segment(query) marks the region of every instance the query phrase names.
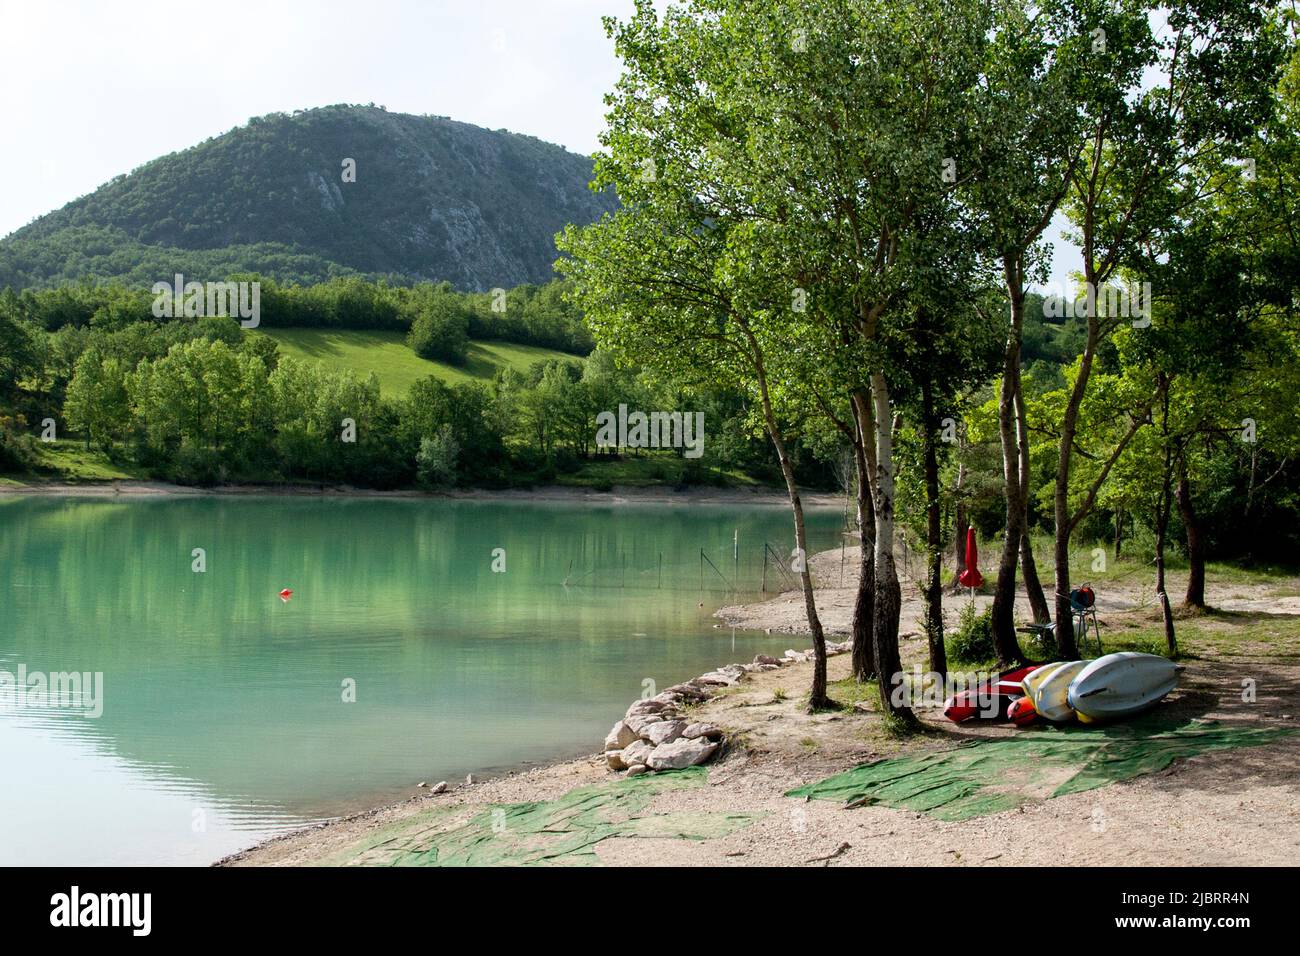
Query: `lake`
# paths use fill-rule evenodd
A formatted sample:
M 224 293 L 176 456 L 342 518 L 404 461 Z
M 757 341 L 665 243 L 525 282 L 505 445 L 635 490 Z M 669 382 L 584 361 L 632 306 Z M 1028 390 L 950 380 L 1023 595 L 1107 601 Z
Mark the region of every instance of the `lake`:
M 0 685 L 0 780 L 0 864 L 205 864 L 281 831 L 414 794 L 416 786 L 597 751 L 610 725 L 645 688 L 662 688 L 715 667 L 807 641 L 715 627 L 717 606 L 757 597 L 765 572 L 770 589 L 782 583 L 765 542 L 788 563 L 794 535 L 788 509 L 768 505 L 586 504 L 505 500 L 246 497 L 0 497 Z M 15 689 L 22 668 L 30 676 L 102 672 L 102 697 L 94 702 L 91 677 L 69 707 Z M 836 547 L 843 517 L 832 509 L 809 512 L 810 547 Z

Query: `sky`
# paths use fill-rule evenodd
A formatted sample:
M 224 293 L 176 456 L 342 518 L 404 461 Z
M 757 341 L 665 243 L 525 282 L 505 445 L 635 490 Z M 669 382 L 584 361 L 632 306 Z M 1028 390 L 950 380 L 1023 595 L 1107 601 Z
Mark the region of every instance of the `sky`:
M 485 127 L 529 134 L 586 155 L 596 150 L 604 119 L 603 95 L 618 79 L 618 63 L 600 17 L 628 15 L 633 0 L 204 0 L 134 0 L 115 4 L 85 0 L 0 0 L 0 134 L 5 188 L 0 189 L 0 237 L 156 157 L 188 147 L 245 123 L 252 116 L 341 103 L 376 103 L 392 111 L 446 116 Z M 1058 239 L 1053 281 L 1061 281 L 1078 256 Z

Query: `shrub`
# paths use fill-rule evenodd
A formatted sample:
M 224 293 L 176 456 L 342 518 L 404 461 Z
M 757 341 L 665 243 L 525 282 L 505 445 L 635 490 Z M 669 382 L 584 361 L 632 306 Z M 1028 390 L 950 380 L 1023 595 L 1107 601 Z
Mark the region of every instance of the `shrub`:
M 422 438 L 416 460 L 418 478 L 422 484 L 432 487 L 445 487 L 455 483 L 456 471 L 460 449 L 450 425 L 443 424 L 434 438 Z
M 411 325 L 407 340 L 408 344 L 417 355 L 430 360 L 441 360 L 456 364 L 464 364 L 468 353 L 469 339 L 468 331 L 469 317 L 450 294 L 431 295 L 423 304 Z
M 0 472 L 10 472 L 21 473 L 29 471 L 36 463 L 38 458 L 34 438 L 30 435 L 12 432 L 0 424 Z
M 982 664 L 996 658 L 991 622 L 991 607 L 980 614 L 972 601 L 962 605 L 957 630 L 948 641 L 948 657 L 954 662 L 964 664 Z

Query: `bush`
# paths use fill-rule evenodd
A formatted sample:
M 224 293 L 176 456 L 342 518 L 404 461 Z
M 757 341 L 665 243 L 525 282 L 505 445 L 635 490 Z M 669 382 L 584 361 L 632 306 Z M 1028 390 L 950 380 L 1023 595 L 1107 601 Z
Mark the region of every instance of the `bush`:
M 208 486 L 219 484 L 229 480 L 230 473 L 225 456 L 216 450 L 185 444 L 180 447 L 172 463 L 171 476 L 176 483 L 185 485 Z
M 976 605 L 972 602 L 964 603 L 959 615 L 958 629 L 948 641 L 948 656 L 951 661 L 962 664 L 984 664 L 996 658 L 996 654 L 991 623 L 991 607 L 982 613 L 976 612 Z
M 460 448 L 450 425 L 443 424 L 434 438 L 422 438 L 416 460 L 418 480 L 427 487 L 446 487 L 455 483 Z
M 466 361 L 469 345 L 469 317 L 450 294 L 437 294 L 429 297 L 423 302 L 408 334 L 408 344 L 417 355 L 430 360 L 440 360 L 460 365 Z
M 12 432 L 0 426 L 0 472 L 24 473 L 30 471 L 35 465 L 38 459 L 34 438 L 30 435 Z

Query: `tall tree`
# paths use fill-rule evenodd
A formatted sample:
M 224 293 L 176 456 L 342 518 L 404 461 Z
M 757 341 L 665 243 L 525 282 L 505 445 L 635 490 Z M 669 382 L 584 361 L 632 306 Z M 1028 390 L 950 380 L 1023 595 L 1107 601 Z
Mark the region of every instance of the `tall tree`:
M 1053 497 L 1056 633 L 1061 653 L 1069 658 L 1077 653 L 1072 629 L 1070 537 L 1096 501 L 1095 488 L 1073 508 L 1070 496 L 1080 409 L 1088 393 L 1099 348 L 1122 323 L 1144 321 L 1131 310 L 1109 308 L 1101 293 L 1129 267 L 1142 262 L 1146 244 L 1204 198 L 1198 162 L 1203 155 L 1240 141 L 1269 116 L 1281 48 L 1272 32 L 1268 4 L 1254 0 L 1185 0 L 1155 8 L 1145 0 L 1082 0 L 1065 8 L 1076 32 L 1093 38 L 1092 56 L 1083 61 L 1079 87 L 1086 134 L 1083 158 L 1071 172 L 1067 208 L 1082 254 L 1086 340 L 1061 415 Z M 1097 488 L 1141 425 L 1144 417 L 1139 414 L 1106 455 Z M 1144 276 L 1125 276 L 1137 283 L 1128 301 L 1142 302 Z
M 1071 31 L 1069 22 L 1053 4 L 1016 3 L 998 6 L 997 31 L 988 55 L 987 80 L 980 106 L 982 151 L 978 175 L 967 190 L 968 202 L 977 213 L 990 258 L 998 264 L 1006 297 L 1007 324 L 998 399 L 998 415 L 1006 520 L 990 616 L 998 659 L 1005 665 L 1023 661 L 1013 622 L 1017 561 L 1024 563 L 1026 589 L 1037 615 L 1046 610 L 1030 544 L 1028 522 L 1030 440 L 1026 426 L 1021 368 L 1021 347 L 1028 285 L 1046 280 L 1049 261 L 1041 240 L 1062 202 L 1081 153 L 1081 121 L 1076 102 L 1078 64 L 1089 39 Z

